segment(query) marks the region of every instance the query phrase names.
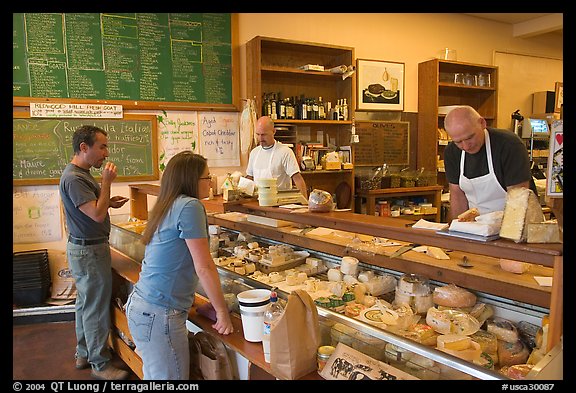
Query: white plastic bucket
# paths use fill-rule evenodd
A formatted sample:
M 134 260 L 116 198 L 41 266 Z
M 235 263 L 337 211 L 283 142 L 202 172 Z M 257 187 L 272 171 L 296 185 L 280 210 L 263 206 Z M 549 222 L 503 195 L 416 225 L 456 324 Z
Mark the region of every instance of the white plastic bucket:
M 262 342 L 264 312 L 269 302 L 271 291 L 267 289 L 252 289 L 238 293 L 237 297 L 239 305 L 243 329 L 245 340 L 252 342 Z

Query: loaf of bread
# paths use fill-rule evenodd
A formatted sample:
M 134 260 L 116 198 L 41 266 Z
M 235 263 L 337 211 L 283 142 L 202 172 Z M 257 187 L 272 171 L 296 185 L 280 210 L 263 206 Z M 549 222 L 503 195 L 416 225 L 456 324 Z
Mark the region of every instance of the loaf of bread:
M 480 214 L 479 210 L 477 208 L 473 207 L 458 215 L 457 217 L 458 221 L 463 222 L 468 222 L 475 221 L 475 218 L 479 216 Z

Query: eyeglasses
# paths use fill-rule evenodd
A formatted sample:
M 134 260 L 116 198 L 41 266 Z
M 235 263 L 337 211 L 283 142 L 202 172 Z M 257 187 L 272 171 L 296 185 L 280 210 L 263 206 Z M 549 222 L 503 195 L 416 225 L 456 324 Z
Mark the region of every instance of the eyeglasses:
M 206 177 L 200 177 L 199 180 L 211 180 L 212 178 L 210 175 Z

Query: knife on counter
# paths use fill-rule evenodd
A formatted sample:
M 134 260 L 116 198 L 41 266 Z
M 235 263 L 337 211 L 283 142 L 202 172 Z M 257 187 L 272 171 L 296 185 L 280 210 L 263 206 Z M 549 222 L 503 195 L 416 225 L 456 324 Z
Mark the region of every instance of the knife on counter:
M 420 246 L 420 244 L 411 243 L 401 247 L 390 255 L 388 256 L 391 258 L 397 257 L 414 248 Z

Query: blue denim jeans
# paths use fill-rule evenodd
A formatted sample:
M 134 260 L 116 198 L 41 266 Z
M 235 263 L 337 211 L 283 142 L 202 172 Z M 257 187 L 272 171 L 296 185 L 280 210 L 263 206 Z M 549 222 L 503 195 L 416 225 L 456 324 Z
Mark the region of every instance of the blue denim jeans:
M 112 289 L 111 253 L 108 243 L 86 246 L 67 243 L 67 256 L 69 265 L 74 278 L 77 291 L 77 296 L 75 304 L 75 326 L 77 343 L 76 348 L 76 357 L 86 358 L 91 364 L 93 369 L 102 370 L 111 359 L 108 343 L 111 323 L 110 316 L 110 309 Z
M 128 299 L 126 305 L 126 314 L 131 335 L 136 346 L 136 351 L 140 356 L 143 362 L 143 379 L 148 380 L 152 379 L 159 380 L 187 380 L 189 376 L 189 370 L 190 356 L 188 340 L 188 331 L 186 327 L 187 312 L 149 303 L 133 290 Z

